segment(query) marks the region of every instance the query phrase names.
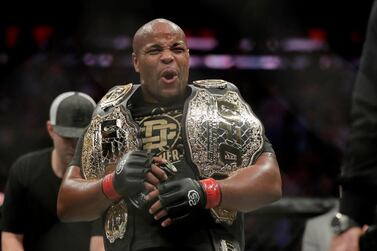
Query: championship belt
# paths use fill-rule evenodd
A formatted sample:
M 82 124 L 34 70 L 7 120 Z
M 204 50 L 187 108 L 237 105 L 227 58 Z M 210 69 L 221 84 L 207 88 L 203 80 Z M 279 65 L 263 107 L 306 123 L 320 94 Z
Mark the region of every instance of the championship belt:
M 185 124 L 187 141 L 189 148 L 189 153 L 192 161 L 197 167 L 201 178 L 216 177 L 226 178 L 231 173 L 241 168 L 249 166 L 253 163 L 255 157 L 263 147 L 264 141 L 263 135 L 264 131 L 262 124 L 254 114 L 249 106 L 241 97 L 236 87 L 232 84 L 223 80 L 202 80 L 198 81 L 194 81 L 193 91 L 187 105 L 187 112 Z M 232 224 L 236 217 L 237 211 L 218 207 L 211 209 L 211 213 L 217 223 L 223 223 Z
M 129 151 L 138 149 L 140 145 L 140 141 L 137 137 L 139 128 L 132 118 L 129 110 L 125 109 L 123 105 L 131 95 L 133 88 L 133 84 L 129 84 L 121 86 L 117 86 L 112 89 L 102 98 L 97 107 L 96 111 L 97 115 L 93 118 L 84 136 L 83 142 L 82 159 L 82 171 L 85 179 L 99 179 L 103 177 L 114 170 L 120 158 Z M 105 235 L 111 244 L 117 239 L 122 239 L 126 231 L 128 211 L 127 206 L 123 199 L 115 203 L 107 210 L 105 220 Z

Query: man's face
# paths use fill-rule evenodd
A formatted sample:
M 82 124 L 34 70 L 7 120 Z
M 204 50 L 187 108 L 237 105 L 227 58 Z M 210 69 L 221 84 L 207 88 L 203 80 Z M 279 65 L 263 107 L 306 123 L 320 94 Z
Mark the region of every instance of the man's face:
M 65 165 L 65 166 L 69 166 L 68 165 L 72 159 L 74 154 L 75 148 L 77 142 L 77 138 L 69 138 L 63 137 L 54 132 L 54 134 L 52 137 L 54 144 L 55 149 L 60 159 Z
M 169 102 L 183 97 L 188 80 L 189 70 L 189 53 L 183 31 L 172 28 L 168 23 L 159 23 L 154 25 L 152 30 L 144 33 L 137 39 L 137 48 L 133 54 L 133 61 L 136 72 L 140 72 L 140 78 L 145 101 L 154 103 L 161 102 Z

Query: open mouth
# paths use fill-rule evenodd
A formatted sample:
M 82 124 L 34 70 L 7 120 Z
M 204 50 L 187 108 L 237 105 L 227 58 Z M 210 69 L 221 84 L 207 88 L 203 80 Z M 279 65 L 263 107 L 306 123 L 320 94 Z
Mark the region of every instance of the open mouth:
M 164 71 L 163 71 L 161 75 L 161 80 L 162 78 L 163 82 L 167 83 L 171 83 L 175 81 L 177 79 L 178 75 L 177 71 L 176 71 L 172 69 L 168 69 Z

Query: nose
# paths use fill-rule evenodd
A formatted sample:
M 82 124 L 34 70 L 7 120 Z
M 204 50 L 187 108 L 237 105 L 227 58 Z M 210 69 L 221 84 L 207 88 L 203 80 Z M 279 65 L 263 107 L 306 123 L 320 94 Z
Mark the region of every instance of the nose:
M 164 50 L 162 53 L 161 57 L 161 61 L 166 64 L 171 63 L 169 62 L 173 61 L 174 58 L 172 52 L 169 50 Z

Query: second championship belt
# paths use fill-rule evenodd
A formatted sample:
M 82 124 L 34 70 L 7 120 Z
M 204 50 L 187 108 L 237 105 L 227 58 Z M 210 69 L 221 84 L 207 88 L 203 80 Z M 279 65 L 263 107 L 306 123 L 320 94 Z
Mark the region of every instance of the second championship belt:
M 96 109 L 96 114 L 93 118 L 84 136 L 82 155 L 82 172 L 85 179 L 99 179 L 103 177 L 114 170 L 120 158 L 129 151 L 138 149 L 140 143 L 137 137 L 139 131 L 137 124 L 133 121 L 129 110 L 124 108 L 124 104 L 132 94 L 134 88 L 132 84 L 126 84 L 128 85 L 116 86 L 109 91 L 100 101 Z M 116 239 L 123 239 L 127 225 L 128 210 L 124 199 L 116 202 L 107 210 L 105 220 L 105 234 L 110 243 L 114 243 Z
M 263 146 L 264 140 L 264 130 L 260 121 L 254 114 L 249 106 L 241 97 L 236 87 L 232 84 L 223 80 L 206 80 L 194 81 L 193 91 L 187 105 L 185 127 L 190 157 L 192 161 L 197 167 L 201 178 L 215 177 L 216 178 L 225 178 L 231 173 L 237 170 L 251 165 L 254 161 L 255 156 L 259 153 Z M 211 209 L 211 213 L 217 223 L 223 223 L 232 224 L 238 212 L 218 207 Z

